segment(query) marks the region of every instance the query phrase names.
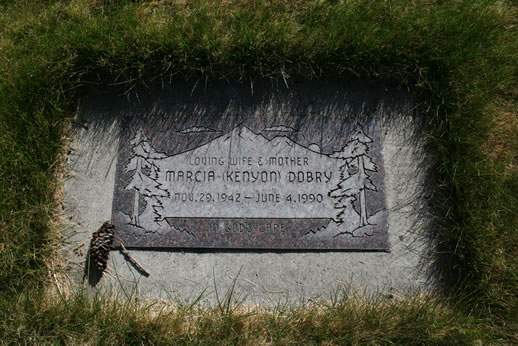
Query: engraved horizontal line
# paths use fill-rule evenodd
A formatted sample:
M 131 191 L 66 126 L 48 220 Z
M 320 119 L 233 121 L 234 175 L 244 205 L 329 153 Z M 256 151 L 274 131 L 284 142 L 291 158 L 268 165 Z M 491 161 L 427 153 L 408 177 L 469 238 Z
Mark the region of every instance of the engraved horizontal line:
M 167 216 L 163 218 L 170 219 L 215 219 L 236 220 L 332 220 L 332 218 L 284 218 L 280 217 L 274 218 L 267 218 L 245 217 L 236 218 L 230 217 L 171 217 Z

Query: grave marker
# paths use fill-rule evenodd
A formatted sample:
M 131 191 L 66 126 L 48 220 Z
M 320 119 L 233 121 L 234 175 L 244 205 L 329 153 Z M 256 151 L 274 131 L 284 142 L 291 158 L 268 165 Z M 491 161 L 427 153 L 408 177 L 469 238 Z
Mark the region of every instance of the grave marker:
M 125 119 L 121 125 L 121 138 L 118 156 L 112 218 L 117 227 L 117 234 L 126 247 L 252 249 L 388 250 L 387 220 L 379 121 L 375 119 L 366 120 L 361 124 L 346 118 L 315 115 L 311 117 L 284 116 L 266 117 L 262 116 L 196 117 L 169 115 L 150 118 L 133 117 Z

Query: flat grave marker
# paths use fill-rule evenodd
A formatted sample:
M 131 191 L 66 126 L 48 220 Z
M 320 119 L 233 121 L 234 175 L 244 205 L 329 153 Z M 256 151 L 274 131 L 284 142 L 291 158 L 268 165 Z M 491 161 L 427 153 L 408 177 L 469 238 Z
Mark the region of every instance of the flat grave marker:
M 339 116 L 329 117 L 316 114 L 308 117 L 281 114 L 276 116 L 245 115 L 194 117 L 190 115 L 141 117 L 135 116 L 123 119 L 116 172 L 112 219 L 116 226 L 118 236 L 126 247 L 157 248 L 281 249 L 374 250 L 388 250 L 387 218 L 379 121 L 373 118 L 360 122 Z
M 147 276 L 120 251 L 111 251 L 107 272 L 95 287 L 110 292 L 138 292 L 140 296 L 194 301 L 202 291 L 206 292 L 205 301 L 218 304 L 215 288 L 221 291 L 233 290 L 249 304 L 277 306 L 278 302 L 325 298 L 330 291 L 345 286 L 370 294 L 380 292 L 399 296 L 436 286 L 434 270 L 435 241 L 430 231 L 428 176 L 429 160 L 424 151 L 426 128 L 415 116 L 412 100 L 406 92 L 386 85 L 314 81 L 294 82 L 287 88 L 284 83 L 267 80 L 250 83 L 179 81 L 125 95 L 102 93 L 82 99 L 78 107 L 78 123 L 67 164 L 72 174 L 65 182 L 65 215 L 70 225 L 64 250 L 74 278 L 80 284 L 84 274 L 85 252 L 94 232 L 106 221 L 116 224 L 116 235 L 132 256 L 151 275 Z

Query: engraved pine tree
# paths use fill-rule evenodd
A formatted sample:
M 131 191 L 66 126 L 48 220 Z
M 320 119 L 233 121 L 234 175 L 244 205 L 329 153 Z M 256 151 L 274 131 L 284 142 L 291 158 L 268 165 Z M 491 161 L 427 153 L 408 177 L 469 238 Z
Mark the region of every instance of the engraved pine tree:
M 152 221 L 155 222 L 161 221 L 164 209 L 163 204 L 160 197 L 169 197 L 168 193 L 165 195 L 154 195 L 150 197 L 145 197 L 146 203 L 146 210 L 140 215 L 152 215 Z M 149 171 L 149 175 L 153 180 L 157 181 L 159 177 L 160 168 L 153 162 Z
M 344 185 L 344 181 L 348 179 L 350 175 L 348 174 L 349 169 L 347 163 L 343 162 L 345 164 L 339 167 L 340 173 L 340 179 L 337 187 L 329 192 L 329 196 L 330 196 L 336 199 L 334 206 L 337 211 L 334 221 L 338 223 L 343 223 L 345 219 L 359 215 L 354 211 L 353 203 L 356 199 L 355 195 L 349 193 Z
M 373 141 L 360 129 L 341 150 L 330 155 L 331 157 L 344 160 L 344 164 L 340 168 L 340 181 L 335 189 L 330 191 L 329 195 L 337 200 L 335 207 L 338 211 L 335 220 L 337 222 L 343 222 L 343 217 L 344 213 L 347 208 L 352 208 L 352 203 L 355 199 L 359 201 L 359 213 L 360 218 L 359 227 L 368 226 L 368 218 L 366 198 L 366 190 L 377 191 L 376 187 L 369 176 L 369 172 L 377 172 L 377 168 L 371 157 L 368 156 L 369 148 L 367 144 Z
M 134 156 L 131 158 L 126 167 L 126 172 L 133 172 L 132 179 L 124 190 L 134 190 L 134 196 L 133 211 L 130 223 L 136 226 L 140 226 L 139 211 L 140 196 L 155 199 L 158 197 L 168 197 L 168 192 L 161 188 L 161 184 L 157 182 L 158 176 L 158 169 L 154 161 L 166 158 L 165 154 L 157 152 L 151 145 L 148 138 L 144 134 L 141 128 L 136 133 L 134 138 L 130 142 Z

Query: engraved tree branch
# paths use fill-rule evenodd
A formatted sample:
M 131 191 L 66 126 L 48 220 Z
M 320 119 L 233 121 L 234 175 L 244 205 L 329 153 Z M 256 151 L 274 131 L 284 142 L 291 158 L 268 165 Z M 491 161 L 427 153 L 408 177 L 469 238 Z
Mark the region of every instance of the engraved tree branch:
M 158 176 L 157 166 L 155 165 L 155 161 L 166 157 L 165 154 L 157 152 L 151 145 L 148 139 L 140 128 L 136 133 L 134 138 L 130 142 L 134 156 L 129 161 L 126 167 L 126 172 L 133 172 L 132 179 L 124 190 L 134 190 L 134 200 L 133 211 L 131 219 L 131 223 L 136 226 L 140 226 L 139 213 L 139 205 L 140 197 L 168 197 L 168 192 L 161 188 L 161 184 L 157 182 Z
M 376 187 L 370 178 L 368 172 L 377 172 L 377 167 L 368 154 L 369 150 L 367 143 L 371 143 L 372 139 L 365 135 L 362 129 L 359 129 L 341 150 L 332 154 L 331 157 L 344 160 L 344 164 L 340 168 L 340 181 L 335 189 L 330 191 L 328 195 L 338 200 L 334 207 L 339 210 L 335 219 L 336 222 L 343 222 L 343 215 L 345 208 L 352 208 L 352 201 L 359 200 L 360 227 L 368 225 L 368 218 L 366 198 L 366 190 L 377 191 Z
M 163 212 L 163 205 L 159 198 L 160 197 L 169 197 L 169 192 L 168 194 L 167 190 L 165 195 L 159 194 L 161 195 L 155 195 L 151 197 L 152 201 L 151 206 L 153 210 L 153 214 L 155 215 L 155 221 L 159 220 L 162 216 Z M 158 179 L 160 170 L 158 166 L 153 162 L 151 166 L 150 175 L 149 175 L 153 180 L 157 181 Z

